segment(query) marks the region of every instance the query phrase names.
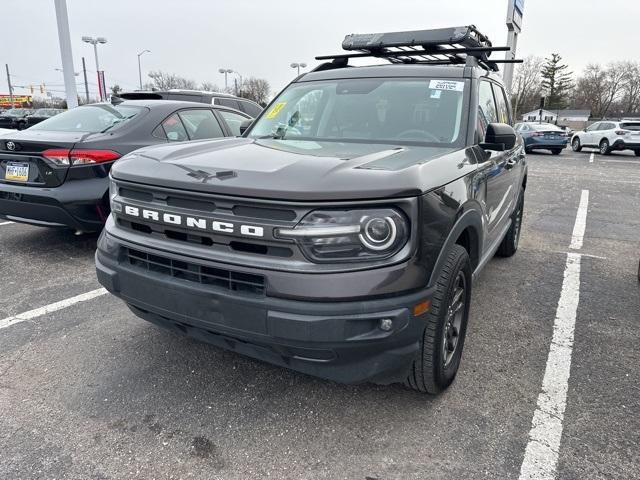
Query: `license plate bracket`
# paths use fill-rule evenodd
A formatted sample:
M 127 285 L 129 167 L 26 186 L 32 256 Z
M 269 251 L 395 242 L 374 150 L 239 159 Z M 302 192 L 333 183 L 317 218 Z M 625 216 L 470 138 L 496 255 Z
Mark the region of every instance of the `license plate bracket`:
M 29 178 L 29 163 L 25 162 L 7 162 L 5 169 L 5 180 L 23 182 L 27 182 Z

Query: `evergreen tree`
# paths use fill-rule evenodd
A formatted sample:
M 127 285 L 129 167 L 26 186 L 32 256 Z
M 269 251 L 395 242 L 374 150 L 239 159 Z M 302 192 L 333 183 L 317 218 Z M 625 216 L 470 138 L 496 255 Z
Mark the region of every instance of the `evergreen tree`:
M 551 56 L 546 58 L 541 71 L 542 83 L 542 87 L 546 94 L 546 108 L 553 110 L 565 108 L 568 103 L 568 99 L 571 88 L 573 87 L 572 72 L 568 71 L 568 66 L 562 63 L 562 57 L 556 53 L 552 53 Z

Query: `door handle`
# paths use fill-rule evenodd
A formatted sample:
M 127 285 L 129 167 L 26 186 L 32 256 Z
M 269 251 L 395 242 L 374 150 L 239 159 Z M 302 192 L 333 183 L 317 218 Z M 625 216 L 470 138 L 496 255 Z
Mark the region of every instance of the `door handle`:
M 513 158 L 510 158 L 505 164 L 505 169 L 511 169 L 517 164 L 517 160 Z

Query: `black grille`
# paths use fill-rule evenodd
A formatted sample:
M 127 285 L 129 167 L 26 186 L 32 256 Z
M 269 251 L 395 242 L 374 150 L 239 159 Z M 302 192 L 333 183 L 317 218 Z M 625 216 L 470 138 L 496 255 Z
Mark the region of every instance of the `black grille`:
M 226 269 L 209 267 L 189 262 L 176 260 L 132 249 L 127 247 L 126 253 L 129 263 L 136 267 L 170 276 L 175 278 L 232 291 L 263 295 L 265 290 L 264 276 L 231 271 Z

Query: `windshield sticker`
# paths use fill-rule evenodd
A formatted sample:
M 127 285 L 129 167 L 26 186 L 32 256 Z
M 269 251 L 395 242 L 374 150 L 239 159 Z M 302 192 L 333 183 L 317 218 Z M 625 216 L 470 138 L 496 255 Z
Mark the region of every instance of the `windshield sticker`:
M 269 119 L 274 119 L 279 113 L 286 104 L 286 102 L 280 102 L 274 105 L 274 106 L 267 115 L 266 118 Z
M 439 99 L 441 96 L 441 90 L 431 90 L 430 98 L 435 99 Z
M 460 92 L 464 91 L 464 82 L 460 81 L 440 80 L 431 80 L 429 86 L 430 89 L 450 91 L 456 91 Z

